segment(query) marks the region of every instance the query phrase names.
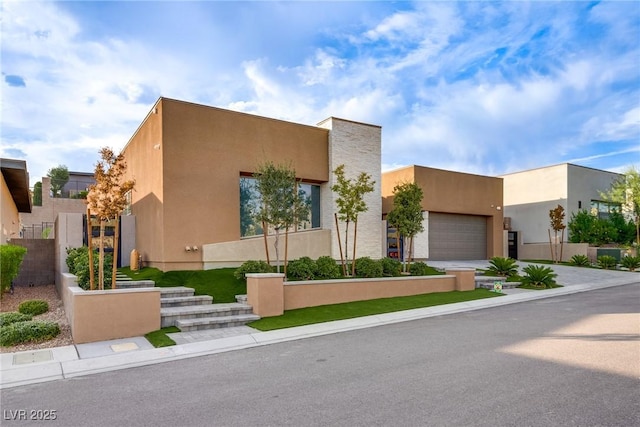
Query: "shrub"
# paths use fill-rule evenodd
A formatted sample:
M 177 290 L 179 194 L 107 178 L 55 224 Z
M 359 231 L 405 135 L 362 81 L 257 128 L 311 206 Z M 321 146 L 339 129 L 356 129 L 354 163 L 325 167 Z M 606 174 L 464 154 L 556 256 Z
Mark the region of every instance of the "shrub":
M 57 336 L 60 332 L 60 328 L 58 324 L 53 322 L 47 322 L 32 320 L 27 321 L 18 322 L 3 326 L 0 332 L 0 345 L 5 346 L 9 346 L 32 341 L 43 341 L 51 339 Z
M 393 277 L 400 276 L 401 274 L 402 265 L 400 261 L 389 257 L 384 257 L 381 261 L 383 269 L 383 276 L 389 276 Z
M 234 277 L 239 280 L 246 280 L 246 274 L 253 273 L 270 273 L 274 272 L 274 268 L 265 261 L 260 261 L 250 260 L 243 263 L 239 268 L 234 271 Z
M 67 249 L 67 257 L 66 261 L 69 268 L 69 272 L 77 276 L 78 284 L 81 288 L 86 290 L 90 288 L 89 254 L 87 247 Z M 104 279 L 105 289 L 111 288 L 112 270 L 112 254 L 106 252 L 104 262 Z M 95 283 L 98 284 L 99 260 L 99 255 L 97 250 L 93 251 L 93 264 Z
M 617 264 L 617 260 L 613 256 L 607 255 L 603 255 L 599 257 L 598 258 L 598 264 L 600 268 L 607 269 L 615 268 Z
M 630 270 L 630 271 L 634 271 L 639 268 L 640 268 L 640 256 L 627 256 L 622 258 L 621 263 L 622 266 Z
M 518 271 L 518 267 L 515 260 L 511 258 L 494 257 L 490 259 L 490 267 L 486 270 L 489 272 L 496 275 L 509 277 L 515 275 Z
M 27 321 L 32 319 L 32 316 L 30 315 L 17 312 L 5 312 L 0 314 L 0 326 L 3 327 L 13 323 Z
M 522 284 L 527 285 L 543 288 L 550 288 L 557 283 L 555 283 L 555 277 L 557 277 L 557 273 L 556 275 L 551 268 L 543 266 L 535 265 L 528 265 L 522 269 L 525 274 L 522 278 Z
M 316 260 L 315 265 L 316 266 L 315 275 L 316 279 L 333 279 L 341 277 L 341 268 L 333 258 L 329 256 L 321 256 Z
M 367 278 L 371 278 L 382 277 L 383 271 L 382 263 L 374 260 L 369 257 L 362 257 L 355 260 L 355 271 L 357 277 Z
M 294 280 L 311 280 L 314 278 L 316 269 L 316 263 L 311 258 L 307 257 L 302 257 L 300 258 L 289 262 L 287 266 L 287 278 Z
M 422 276 L 429 275 L 429 273 L 431 269 L 426 263 L 422 262 L 415 262 L 410 265 L 409 270 L 410 274 L 414 276 Z
M 589 266 L 590 264 L 588 257 L 585 255 L 575 255 L 570 259 L 570 263 L 575 266 Z
M 24 314 L 28 315 L 35 316 L 45 313 L 49 310 L 49 306 L 47 301 L 41 300 L 29 300 L 21 303 L 18 308 L 18 312 Z
M 17 276 L 25 254 L 27 250 L 23 247 L 15 245 L 0 245 L 0 299 L 3 293 L 10 288 L 13 281 Z

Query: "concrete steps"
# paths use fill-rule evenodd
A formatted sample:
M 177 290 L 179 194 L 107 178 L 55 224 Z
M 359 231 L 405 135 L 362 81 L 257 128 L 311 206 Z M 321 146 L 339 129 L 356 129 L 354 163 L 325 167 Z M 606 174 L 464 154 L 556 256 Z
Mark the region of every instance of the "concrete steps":
M 252 307 L 246 304 L 246 298 L 240 298 L 238 303 L 227 303 L 213 304 L 212 296 L 195 296 L 193 288 L 181 287 L 161 288 L 161 327 L 175 326 L 184 332 L 189 331 L 241 326 L 260 318 L 252 313 Z
M 141 280 L 135 281 L 130 279 L 127 281 L 122 281 L 117 278 L 116 281 L 116 289 L 130 289 L 139 288 L 154 287 L 155 285 L 154 281 L 150 280 Z

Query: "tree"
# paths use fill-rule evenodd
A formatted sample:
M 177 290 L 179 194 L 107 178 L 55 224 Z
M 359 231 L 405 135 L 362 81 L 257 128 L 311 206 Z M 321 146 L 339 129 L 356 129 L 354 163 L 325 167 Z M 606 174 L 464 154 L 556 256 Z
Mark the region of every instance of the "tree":
M 559 203 L 556 208 L 550 210 L 549 213 L 551 229 L 554 229 L 554 243 L 552 243 L 551 234 L 549 230 L 549 237 L 552 261 L 555 263 L 561 262 L 563 249 L 564 231 L 566 227 L 564 223 L 565 215 L 564 209 Z M 558 255 L 558 232 L 561 232 L 561 236 L 559 245 L 560 247 L 560 252 Z
M 614 182 L 609 191 L 600 195 L 606 200 L 620 203 L 625 213 L 631 217 L 636 227 L 636 246 L 640 248 L 640 173 L 633 166 L 626 170 L 621 178 Z
M 34 184 L 33 195 L 33 205 L 36 206 L 42 206 L 42 183 L 39 181 Z
M 53 197 L 60 197 L 62 193 L 63 188 L 69 180 L 69 171 L 65 165 L 59 165 L 59 166 L 49 169 L 47 175 L 50 179 L 51 186 L 51 190 L 53 194 Z
M 407 272 L 407 258 L 411 262 L 414 237 L 419 233 L 424 231 L 422 209 L 423 192 L 419 185 L 407 182 L 402 184 L 396 185 L 393 190 L 394 197 L 393 202 L 393 208 L 386 217 L 389 224 L 396 228 L 401 237 L 408 242 L 408 257 L 403 257 L 404 272 Z
M 118 247 L 118 224 L 119 216 L 125 208 L 127 204 L 126 194 L 134 189 L 135 181 L 131 180 L 123 181 L 126 165 L 122 153 L 116 156 L 112 150 L 105 147 L 100 150 L 101 159 L 96 165 L 94 176 L 96 183 L 90 186 L 87 198 L 89 216 L 87 222 L 90 236 L 91 230 L 91 214 L 95 215 L 100 222 L 99 263 L 99 289 L 104 289 L 104 240 L 106 223 L 115 219 L 114 252 L 112 279 L 112 288 L 115 288 L 116 272 L 117 265 L 116 258 Z M 94 289 L 94 283 L 91 279 L 91 289 Z M 89 253 L 93 253 L 90 246 Z
M 298 197 L 296 174 L 291 165 L 285 164 L 275 164 L 271 162 L 266 162 L 258 167 L 257 171 L 253 175 L 256 180 L 255 190 L 260 196 L 261 203 L 256 216 L 257 220 L 265 224 L 263 232 L 265 240 L 270 226 L 275 232 L 275 249 L 278 272 L 280 272 L 280 261 L 279 242 L 280 232 L 285 229 L 286 235 L 284 264 L 286 273 L 288 231 L 290 227 L 298 224 L 308 218 L 309 212 L 308 206 Z M 269 259 L 268 248 L 265 243 L 266 258 Z
M 353 255 L 352 270 L 351 274 L 355 275 L 356 244 L 358 215 L 369 210 L 363 197 L 368 193 L 373 191 L 375 182 L 371 180 L 371 176 L 365 172 L 361 172 L 355 180 L 345 178 L 345 167 L 343 163 L 337 167 L 333 172 L 336 177 L 336 183 L 330 189 L 339 195 L 336 201 L 338 211 L 336 214 L 336 224 L 338 218 L 346 223 L 345 232 L 345 252 L 348 251 L 348 244 L 349 226 L 350 222 L 354 223 Z M 344 274 L 346 275 L 346 265 L 345 258 L 342 254 L 342 247 L 340 248 L 341 260 Z M 339 244 L 341 245 L 340 239 L 338 234 Z

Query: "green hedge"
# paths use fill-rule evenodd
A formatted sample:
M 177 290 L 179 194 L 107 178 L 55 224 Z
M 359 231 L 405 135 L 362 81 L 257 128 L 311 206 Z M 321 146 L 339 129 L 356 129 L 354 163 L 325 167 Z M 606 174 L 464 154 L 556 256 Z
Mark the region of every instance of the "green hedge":
M 53 322 L 47 322 L 32 320 L 13 323 L 5 326 L 0 329 L 0 346 L 11 346 L 27 342 L 45 341 L 56 337 L 60 332 L 60 328 L 58 324 Z
M 41 300 L 28 300 L 21 303 L 18 308 L 18 312 L 24 314 L 32 316 L 36 316 L 48 312 L 49 308 L 47 301 Z
M 4 327 L 13 323 L 20 322 L 28 321 L 32 319 L 32 316 L 30 315 L 17 312 L 4 312 L 0 314 L 0 327 Z
M 0 245 L 0 299 L 3 293 L 10 288 L 13 281 L 18 275 L 24 256 L 28 250 L 24 247 L 13 245 Z
M 70 273 L 76 276 L 80 287 L 85 290 L 90 289 L 90 281 L 89 258 L 88 247 L 81 247 L 67 249 L 67 254 L 66 263 Z M 111 289 L 112 271 L 112 254 L 106 252 L 104 262 L 104 285 L 105 289 Z M 93 262 L 95 286 L 97 287 L 98 282 L 99 260 L 99 255 L 97 250 L 93 251 Z

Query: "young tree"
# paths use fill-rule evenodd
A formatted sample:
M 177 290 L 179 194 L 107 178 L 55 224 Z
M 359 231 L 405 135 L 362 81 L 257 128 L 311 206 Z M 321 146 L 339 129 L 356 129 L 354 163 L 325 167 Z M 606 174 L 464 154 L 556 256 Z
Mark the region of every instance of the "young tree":
M 63 188 L 69 180 L 69 171 L 65 165 L 59 165 L 59 166 L 49 169 L 47 175 L 50 179 L 51 186 L 51 190 L 53 194 L 53 197 L 60 197 L 62 192 Z
M 94 176 L 96 183 L 90 186 L 87 197 L 88 213 L 96 216 L 100 222 L 99 261 L 99 289 L 104 289 L 104 240 L 106 223 L 115 220 L 114 251 L 112 281 L 112 288 L 115 288 L 118 242 L 118 224 L 119 216 L 125 208 L 127 203 L 126 194 L 133 189 L 135 184 L 134 180 L 123 181 L 126 165 L 122 153 L 116 156 L 112 150 L 105 147 L 100 150 L 101 159 L 96 165 Z M 89 216 L 87 223 L 91 234 L 91 220 Z M 90 288 L 94 289 L 93 279 Z M 93 250 L 90 246 L 89 251 Z
M 393 208 L 386 217 L 389 224 L 396 228 L 401 237 L 408 243 L 405 248 L 408 246 L 408 257 L 403 256 L 403 261 L 404 271 L 407 272 L 407 257 L 410 264 L 411 261 L 413 244 L 414 237 L 419 233 L 424 231 L 422 209 L 423 190 L 415 183 L 406 182 L 402 184 L 396 185 L 393 190 L 394 197 L 393 204 Z
M 565 215 L 564 208 L 558 204 L 557 207 L 549 211 L 550 223 L 551 227 L 554 231 L 554 243 L 552 243 L 551 234 L 549 229 L 549 237 L 552 261 L 555 263 L 561 262 L 563 249 L 564 231 L 566 227 L 564 223 Z M 561 232 L 561 236 L 559 245 L 560 247 L 560 253 L 558 257 L 558 232 Z
M 275 241 L 274 245 L 278 272 L 280 271 L 280 260 L 279 243 L 280 231 L 285 230 L 288 239 L 288 229 L 293 226 L 308 218 L 309 212 L 308 206 L 298 197 L 296 176 L 295 171 L 290 165 L 284 164 L 277 165 L 271 162 L 267 162 L 259 166 L 254 176 L 256 183 L 255 191 L 260 195 L 261 204 L 256 215 L 257 220 L 265 224 L 263 231 L 265 238 L 269 228 L 273 228 L 275 232 Z M 286 272 L 287 247 L 285 244 L 285 274 Z M 268 248 L 265 246 L 267 254 L 268 260 Z
M 623 207 L 623 211 L 631 217 L 636 227 L 636 247 L 640 249 L 640 172 L 632 166 L 625 172 L 623 176 L 614 183 L 608 192 L 601 194 L 604 199 L 618 203 Z
M 36 206 L 42 206 L 42 183 L 39 181 L 34 184 L 33 195 L 33 205 Z
M 355 180 L 347 179 L 345 175 L 345 167 L 343 163 L 337 167 L 333 172 L 336 177 L 336 183 L 330 189 L 338 195 L 336 202 L 338 209 L 336 216 L 338 218 L 346 223 L 345 232 L 345 254 L 348 250 L 348 246 L 349 226 L 350 222 L 354 223 L 353 255 L 352 270 L 351 274 L 355 275 L 356 244 L 357 236 L 357 227 L 358 215 L 367 211 L 368 209 L 363 197 L 368 193 L 373 191 L 375 182 L 371 180 L 371 176 L 365 172 L 361 172 Z M 341 250 L 341 260 L 344 274 L 346 275 L 346 265 L 345 258 L 342 254 L 342 247 Z

